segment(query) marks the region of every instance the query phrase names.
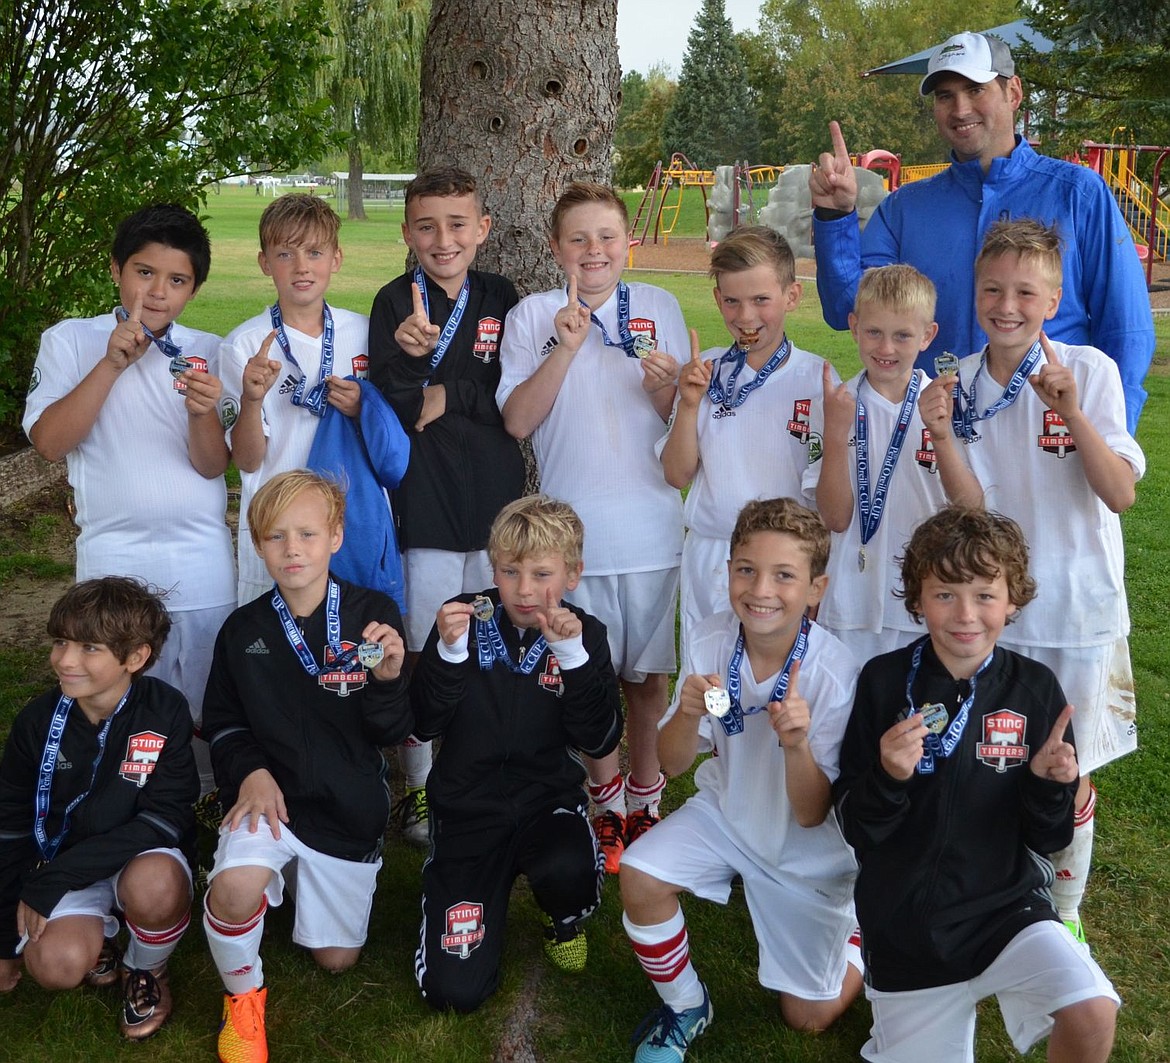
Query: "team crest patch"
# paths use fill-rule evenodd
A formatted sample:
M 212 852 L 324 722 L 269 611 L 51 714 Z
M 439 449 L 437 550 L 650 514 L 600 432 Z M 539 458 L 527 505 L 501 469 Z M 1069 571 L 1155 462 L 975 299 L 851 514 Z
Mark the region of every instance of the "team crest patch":
M 41 375 L 39 367 L 34 366 L 31 374 L 27 391 L 27 394 L 34 392 L 41 382 Z
M 482 944 L 485 934 L 483 919 L 483 905 L 479 903 L 463 901 L 448 908 L 445 914 L 445 929 L 440 942 L 442 948 L 449 953 L 463 959 L 469 958 L 470 952 Z
M 541 689 L 551 692 L 560 697 L 563 693 L 564 687 L 559 662 L 554 654 L 550 651 L 547 655 L 546 660 L 545 670 L 541 672 L 538 678 L 538 682 Z
M 1029 748 L 1024 742 L 1027 722 L 1026 717 L 1007 709 L 983 715 L 983 740 L 978 747 L 977 756 L 985 764 L 1002 774 L 1010 767 L 1021 765 L 1027 761 Z
M 323 671 L 318 676 L 319 685 L 343 697 L 359 690 L 366 685 L 368 675 L 364 667 L 359 664 L 349 666 L 354 670 Z M 328 645 L 325 649 L 325 664 L 328 665 L 337 656 Z M 341 651 L 356 649 L 356 643 L 342 640 Z
M 198 356 L 192 355 L 183 357 L 189 364 L 190 369 L 196 372 L 208 373 L 208 364 L 207 360 Z M 187 384 L 177 377 L 173 381 L 173 389 L 181 394 L 185 394 L 187 390 Z
M 932 474 L 937 474 L 937 456 L 934 449 L 930 430 L 923 428 L 921 435 L 921 442 L 919 448 L 915 452 L 915 460 L 917 464 Z
M 1077 449 L 1074 439 L 1060 415 L 1054 410 L 1046 409 L 1043 414 L 1043 429 L 1037 440 L 1038 447 L 1048 453 L 1053 454 L 1062 459 Z
M 238 419 L 239 407 L 235 399 L 229 397 L 222 400 L 220 404 L 220 418 L 222 426 L 226 429 L 230 429 Z
M 167 740 L 166 736 L 150 731 L 132 734 L 127 741 L 126 755 L 119 768 L 120 775 L 128 781 L 136 784 L 139 788 L 144 787 L 154 769 L 160 754 Z
M 808 457 L 808 463 L 811 465 L 820 460 L 823 454 L 823 436 L 819 433 L 813 432 L 809 434 L 808 443 L 809 450 Z
M 631 318 L 629 322 L 629 330 L 633 338 L 644 337 L 649 340 L 654 347 L 656 347 L 656 333 L 655 324 L 652 319 L 642 318 Z
M 485 317 L 478 320 L 476 332 L 476 339 L 473 344 L 472 351 L 475 358 L 487 364 L 491 362 L 493 356 L 497 355 L 502 328 L 502 321 L 494 317 Z
M 810 437 L 810 427 L 811 399 L 805 398 L 794 401 L 792 417 L 787 421 L 787 431 L 802 444 L 808 444 Z
M 363 353 L 354 356 L 351 360 L 351 372 L 358 380 L 367 380 L 369 377 L 369 360 L 368 355 Z

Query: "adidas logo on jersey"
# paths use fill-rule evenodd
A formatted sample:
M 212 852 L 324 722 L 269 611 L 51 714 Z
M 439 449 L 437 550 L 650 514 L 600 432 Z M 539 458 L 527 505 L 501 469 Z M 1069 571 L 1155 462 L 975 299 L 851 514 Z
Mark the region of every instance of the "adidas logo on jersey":
M 279 394 L 284 395 L 291 393 L 295 388 L 300 378 L 295 375 L 290 373 L 279 386 Z
M 542 358 L 548 355 L 551 351 L 557 347 L 559 342 L 556 336 L 554 335 L 548 338 L 545 343 L 540 352 L 540 357 Z
M 259 638 L 252 644 L 245 649 L 245 654 L 255 654 L 268 655 L 270 652 L 263 639 Z

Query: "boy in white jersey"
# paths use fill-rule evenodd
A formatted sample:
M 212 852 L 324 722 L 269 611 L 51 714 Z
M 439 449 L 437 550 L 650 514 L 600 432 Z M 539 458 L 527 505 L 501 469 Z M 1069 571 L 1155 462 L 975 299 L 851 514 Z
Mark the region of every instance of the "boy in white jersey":
M 1129 621 L 1123 577 L 1124 553 L 1119 514 L 1134 503 L 1136 482 L 1144 473 L 1146 459 L 1127 429 L 1122 389 L 1116 365 L 1098 349 L 1049 341 L 1041 330 L 1056 312 L 1061 296 L 1061 245 L 1058 231 L 1033 220 L 997 223 L 988 233 L 976 264 L 976 314 L 989 339 L 986 349 L 961 361 L 958 378 L 939 378 L 927 393 L 952 416 L 956 434 L 967 441 L 967 458 L 983 489 L 985 504 L 1019 522 L 1032 548 L 1032 570 L 1039 588 L 1037 605 L 1023 615 L 1002 644 L 1044 663 L 1056 674 L 1076 711 L 1074 722 L 1080 771 L 1073 842 L 1051 857 L 1057 873 L 1053 893 L 1060 916 L 1083 941 L 1078 909 L 1089 871 L 1096 792 L 1089 780 L 1090 772 L 1136 749 L 1136 707 L 1128 644 Z
M 501 350 L 502 375 L 497 397 L 508 432 L 518 439 L 531 435 L 544 491 L 571 504 L 586 526 L 585 575 L 570 596 L 573 603 L 604 621 L 628 708 L 629 778 L 622 780 L 616 751 L 598 761 L 587 759 L 591 794 L 597 813 L 594 824 L 610 872 L 616 872 L 625 843 L 658 821 L 658 802 L 665 783 L 655 751 L 656 726 L 666 708 L 668 676 L 674 669 L 674 606 L 682 541 L 681 500 L 665 481 L 653 450 L 672 407 L 680 362 L 688 343 L 678 302 L 661 288 L 621 281 L 627 250 L 627 213 L 623 201 L 609 187 L 574 182 L 558 201 L 551 217 L 551 248 L 567 277 L 568 294 L 561 288 L 527 297 L 509 313 Z
M 137 576 L 166 591 L 172 628 L 168 644 L 148 673 L 183 691 L 198 726 L 215 635 L 233 606 L 231 534 L 225 522 L 226 488 L 223 477 L 229 458 L 223 432 L 232 415 L 218 375 L 219 337 L 180 326 L 175 320 L 208 277 L 211 247 L 205 230 L 193 213 L 175 204 L 154 204 L 137 211 L 119 223 L 113 242 L 110 269 L 120 297 L 115 311 L 94 318 L 65 320 L 43 333 L 26 403 L 22 426 L 36 450 L 51 462 L 65 458 L 77 508 L 77 580 L 113 575 Z M 210 764 L 204 742 L 195 741 L 203 791 L 212 788 Z
M 786 315 L 799 304 L 803 288 L 795 276 L 795 258 L 785 238 L 764 226 L 747 226 L 736 229 L 712 251 L 709 274 L 715 281 L 714 297 L 733 340 L 731 348 L 713 348 L 700 355 L 695 342 L 691 358 L 680 374 L 678 398 L 668 435 L 658 444 L 666 481 L 679 490 L 691 485 L 684 507 L 685 536 L 680 577 L 680 644 L 685 648 L 689 631 L 705 617 L 726 608 L 728 544 L 736 515 L 748 500 L 764 497 L 799 497 L 806 469 L 819 458 L 821 438 L 821 376 L 832 371 L 825 361 L 793 345 L 786 333 Z
M 851 704 L 858 664 L 842 643 L 807 618 L 824 594 L 830 535 L 817 514 L 786 498 L 751 502 L 741 511 L 732 533 L 729 572 L 730 609 L 708 617 L 691 631 L 674 703 L 660 727 L 659 751 L 664 769 L 673 776 L 688 770 L 699 752 L 716 752 L 695 771 L 698 793 L 627 850 L 620 869 L 624 922 L 638 959 L 663 1001 L 649 1017 L 635 1056 L 636 1063 L 677 1063 L 712 1019 L 711 998 L 692 965 L 679 895 L 685 892 L 726 904 L 734 877 L 741 876 L 759 948 L 759 981 L 779 993 L 782 1020 L 796 1029 L 822 1031 L 846 1009 L 862 987 L 858 953 L 847 944 L 855 923 L 851 898 L 857 865 L 830 811 L 830 786 L 837 773 L 838 752 Z
M 859 285 L 849 324 L 864 369 L 844 385 L 834 382 L 826 368 L 823 379 L 824 451 L 821 462 L 810 467 L 803 484 L 815 494 L 817 508 L 833 534 L 829 565 L 829 586 L 817 615 L 818 621 L 847 643 L 861 662 L 907 644 L 921 633 L 893 592 L 899 577 L 901 553 L 916 525 L 950 500 L 978 505 L 981 492 L 950 429 L 949 415 L 926 424 L 917 403 L 930 378 L 914 365 L 919 353 L 929 346 L 937 330 L 934 315 L 936 292 L 931 281 L 911 266 L 893 265 L 866 271 Z

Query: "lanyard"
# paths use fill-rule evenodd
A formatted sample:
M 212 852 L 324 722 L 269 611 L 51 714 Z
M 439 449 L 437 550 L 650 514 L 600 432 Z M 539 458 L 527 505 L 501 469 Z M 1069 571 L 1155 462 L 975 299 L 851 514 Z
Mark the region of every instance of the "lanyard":
M 497 661 L 504 663 L 513 673 L 525 675 L 531 674 L 549 646 L 543 634 L 538 638 L 519 664 L 512 661 L 499 629 L 499 619 L 503 614 L 503 604 L 497 606 L 494 615 L 487 621 L 475 619 L 476 636 L 479 664 L 481 671 L 490 671 Z
M 327 303 L 323 303 L 323 331 L 321 345 L 321 361 L 320 380 L 306 395 L 307 378 L 292 352 L 290 343 L 286 334 L 278 302 L 270 308 L 271 324 L 276 333 L 276 339 L 286 360 L 299 370 L 302 374 L 290 396 L 292 403 L 319 417 L 324 417 L 326 406 L 327 378 L 332 375 L 334 355 L 334 325 L 332 313 Z
M 98 752 L 93 763 L 90 781 L 85 791 L 71 801 L 64 812 L 60 831 L 54 838 L 48 838 L 45 827 L 50 805 L 52 782 L 61 742 L 69 713 L 75 700 L 61 694 L 54 711 L 43 751 L 35 798 L 34 837 L 44 860 L 52 860 L 68 832 L 70 815 L 92 790 L 104 752 L 109 731 L 114 718 L 125 705 L 133 688 L 132 684 L 124 694 L 111 715 L 104 720 L 98 732 Z
M 152 341 L 161 352 L 169 358 L 174 359 L 182 357 L 182 350 L 171 338 L 173 323 L 167 327 L 166 331 L 161 336 L 157 336 L 146 326 L 140 321 L 139 326 L 144 334 Z M 130 316 L 123 306 L 118 306 L 115 310 L 115 315 L 120 322 L 126 322 Z
M 469 278 L 465 278 L 455 305 L 437 341 L 429 363 L 429 373 L 433 374 L 445 355 L 458 329 L 469 301 L 470 287 Z M 429 301 L 425 274 L 420 265 L 415 267 L 413 279 L 420 292 L 425 312 L 429 321 L 430 315 Z M 422 386 L 429 385 L 430 379 L 428 374 L 428 378 Z
M 898 416 L 896 427 L 891 436 L 877 481 L 870 493 L 870 462 L 868 446 L 868 417 L 861 395 L 860 380 L 857 391 L 855 429 L 859 527 L 862 547 L 866 545 L 877 531 L 881 521 L 890 483 L 905 441 L 920 387 L 920 377 L 916 370 L 912 376 Z M 864 373 L 861 380 L 868 380 Z
M 636 341 L 629 328 L 630 314 L 630 296 L 628 284 L 619 280 L 617 288 L 617 311 L 619 340 L 615 342 L 609 335 L 603 323 L 584 301 L 579 299 L 580 304 L 590 310 L 590 321 L 601 330 L 604 346 L 623 349 L 627 357 L 638 358 L 638 351 Z
M 348 671 L 356 660 L 358 652 L 356 647 L 346 650 L 341 649 L 340 603 L 340 587 L 331 577 L 328 582 L 326 601 L 326 629 L 327 645 L 334 657 L 323 666 L 318 665 L 279 590 L 274 588 L 271 603 L 279 618 L 287 640 L 306 672 L 311 676 L 317 676 L 324 672 L 339 672 Z
M 976 442 L 980 437 L 974 430 L 975 422 L 989 419 L 1002 410 L 1012 405 L 1034 371 L 1042 356 L 1042 349 L 1038 339 L 1016 369 L 999 399 L 980 414 L 977 404 L 977 382 L 986 364 L 987 352 L 985 348 L 967 394 L 963 392 L 961 378 L 956 381 L 952 419 L 954 434 L 968 443 Z
M 729 664 L 727 689 L 731 704 L 730 709 L 719 721 L 728 737 L 744 731 L 743 717 L 766 711 L 767 704 L 761 706 L 741 707 L 740 699 L 741 689 L 740 669 L 745 650 L 745 637 L 741 626 Z M 786 695 L 792 665 L 802 660 L 806 652 L 811 624 L 807 616 L 802 616 L 800 629 L 791 651 L 779 674 L 768 702 L 782 701 Z
M 935 757 L 948 758 L 962 737 L 975 696 L 977 679 L 987 668 L 994 658 L 994 648 L 969 680 L 969 692 L 955 716 L 942 734 L 928 733 L 924 741 L 924 753 L 917 766 L 918 774 L 929 774 L 935 771 Z M 923 650 L 930 636 L 924 636 L 915 644 L 912 656 L 911 667 L 906 684 L 907 716 L 933 707 L 917 708 L 913 698 L 912 687 L 921 663 Z
M 772 373 L 786 363 L 791 351 L 791 344 L 786 335 L 781 345 L 769 358 L 753 379 L 747 383 L 736 393 L 735 387 L 739 375 L 746 363 L 747 352 L 733 344 L 719 360 L 713 371 L 707 394 L 713 406 L 728 410 L 737 408 L 743 404 L 751 393 L 761 387 Z M 719 378 L 724 364 L 734 364 L 725 384 Z

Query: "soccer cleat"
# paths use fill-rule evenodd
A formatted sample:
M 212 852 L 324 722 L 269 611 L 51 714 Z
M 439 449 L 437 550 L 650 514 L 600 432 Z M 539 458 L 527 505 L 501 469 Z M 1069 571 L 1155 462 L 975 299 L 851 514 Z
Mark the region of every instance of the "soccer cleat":
M 574 935 L 566 940 L 558 940 L 551 919 L 545 929 L 544 952 L 549 961 L 560 970 L 569 973 L 578 973 L 584 970 L 587 962 L 587 939 L 581 926 L 573 926 Z
M 592 821 L 592 827 L 605 860 L 605 871 L 610 874 L 618 874 L 621 858 L 625 846 L 625 819 L 619 814 L 612 811 L 606 811 L 595 816 Z
M 713 1020 L 713 1010 L 707 990 L 704 985 L 702 1002 L 698 1006 L 678 1012 L 664 1004 L 650 1013 L 631 1039 L 638 1042 L 634 1058 L 635 1063 L 681 1063 L 689 1047 Z
M 166 963 L 154 969 L 126 969 L 124 977 L 124 999 L 119 1024 L 123 1036 L 132 1041 L 142 1041 L 155 1034 L 170 1016 L 173 1005 Z
M 233 996 L 225 993 L 223 1013 L 218 1039 L 218 1055 L 221 1063 L 266 1063 L 268 1056 L 265 1025 L 266 986 Z
M 635 809 L 629 813 L 626 822 L 625 846 L 628 847 L 660 821 L 660 816 L 649 808 L 643 807 Z
M 1082 944 L 1087 944 L 1082 922 L 1079 915 L 1072 919 L 1062 920 L 1065 926 L 1076 940 Z
M 425 786 L 416 788 L 407 788 L 403 797 L 395 806 L 391 813 L 398 817 L 401 834 L 409 844 L 422 848 L 429 846 L 429 808 Z
M 95 987 L 102 988 L 114 985 L 121 979 L 121 951 L 115 938 L 105 938 L 97 961 L 84 978 L 84 984 Z

